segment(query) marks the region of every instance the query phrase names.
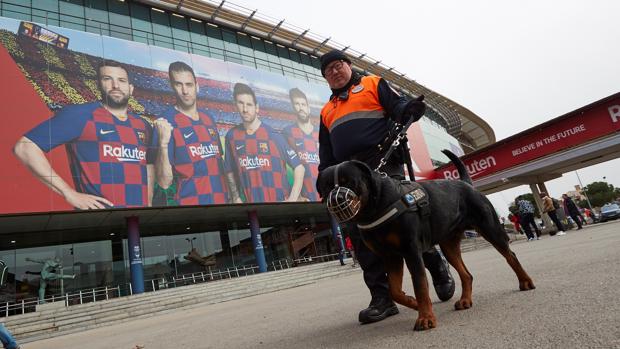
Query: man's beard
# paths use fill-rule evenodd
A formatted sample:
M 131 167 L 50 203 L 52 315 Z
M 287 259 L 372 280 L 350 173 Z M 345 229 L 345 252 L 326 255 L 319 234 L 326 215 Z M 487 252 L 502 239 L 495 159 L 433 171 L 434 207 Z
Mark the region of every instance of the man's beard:
M 298 119 L 301 123 L 305 123 L 309 121 L 309 114 L 299 113 L 297 113 L 297 117 Z
M 127 107 L 130 96 L 123 93 L 123 97 L 119 100 L 117 98 L 117 100 L 108 93 L 103 93 L 103 95 L 105 104 L 112 108 L 116 109 L 125 108 Z M 115 90 L 113 90 L 109 91 L 111 92 Z
M 191 102 L 186 102 L 181 98 L 177 97 L 177 106 L 181 107 L 182 109 L 187 110 L 193 108 L 196 104 L 196 99 L 195 99 Z

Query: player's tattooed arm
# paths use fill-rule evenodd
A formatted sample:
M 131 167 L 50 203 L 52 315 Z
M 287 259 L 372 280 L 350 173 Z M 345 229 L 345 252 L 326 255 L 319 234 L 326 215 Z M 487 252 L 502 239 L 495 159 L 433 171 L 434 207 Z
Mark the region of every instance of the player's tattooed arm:
M 229 190 L 231 195 L 231 199 L 233 203 L 242 203 L 242 202 L 238 188 L 236 184 L 235 177 L 233 173 L 232 172 L 228 172 L 227 174 L 226 172 L 226 177 L 228 184 Z
M 157 132 L 158 140 L 156 146 L 158 147 L 155 165 L 155 174 L 158 185 L 164 189 L 168 188 L 172 185 L 173 177 L 173 173 L 169 158 L 168 147 L 170 141 L 173 128 L 167 120 L 163 118 L 159 118 L 153 122 L 154 127 L 154 131 Z
M 147 173 L 147 204 L 150 208 L 152 206 L 152 202 L 154 190 L 154 180 L 155 172 L 154 167 L 151 163 L 146 165 Z
M 294 168 L 294 180 L 290 195 L 286 200 L 290 202 L 298 201 L 302 189 L 305 170 L 304 166 L 300 164 Z

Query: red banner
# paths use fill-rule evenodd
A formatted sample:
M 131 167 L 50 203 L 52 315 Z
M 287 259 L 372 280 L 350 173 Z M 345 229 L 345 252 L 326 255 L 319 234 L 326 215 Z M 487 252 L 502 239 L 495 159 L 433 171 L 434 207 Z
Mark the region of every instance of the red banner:
M 606 101 L 594 103 L 590 109 L 578 110 L 572 113 L 552 120 L 474 153 L 464 157 L 463 160 L 472 179 L 477 180 L 503 170 L 564 150 L 610 135 L 620 130 L 620 97 L 616 96 Z M 458 175 L 454 165 L 446 165 L 435 170 L 435 178 L 457 179 Z

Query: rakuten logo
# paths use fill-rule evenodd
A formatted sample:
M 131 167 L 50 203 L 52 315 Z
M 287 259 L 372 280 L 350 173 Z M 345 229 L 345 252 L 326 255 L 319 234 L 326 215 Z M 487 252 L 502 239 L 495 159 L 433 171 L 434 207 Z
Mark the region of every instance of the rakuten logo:
M 612 120 L 612 122 L 616 123 L 620 117 L 620 105 L 615 105 L 608 107 L 608 111 Z
M 467 171 L 471 177 L 475 177 L 479 173 L 496 165 L 496 159 L 492 156 L 490 156 L 485 159 L 480 160 L 476 160 L 470 164 L 466 166 Z M 452 171 L 444 171 L 444 177 L 447 179 L 459 179 L 458 171 L 456 169 Z
M 270 163 L 269 159 L 265 158 L 253 157 L 247 157 L 243 158 L 239 158 L 238 160 L 239 162 L 239 166 L 248 170 L 256 169 L 262 167 L 270 167 Z
M 318 154 L 314 153 L 306 152 L 298 152 L 298 155 L 301 160 L 307 163 L 319 163 L 319 158 Z
M 129 148 L 123 145 L 119 146 L 114 146 L 107 144 L 103 144 L 102 148 L 103 150 L 103 157 L 111 157 L 115 158 L 119 161 L 124 162 L 137 162 L 146 159 L 146 151 L 141 150 L 137 147 L 133 147 Z
M 191 146 L 191 145 L 188 147 L 191 155 L 193 157 L 207 158 L 215 156 L 219 154 L 219 147 L 216 146 L 212 144 L 210 144 L 206 146 L 202 144 L 198 146 Z

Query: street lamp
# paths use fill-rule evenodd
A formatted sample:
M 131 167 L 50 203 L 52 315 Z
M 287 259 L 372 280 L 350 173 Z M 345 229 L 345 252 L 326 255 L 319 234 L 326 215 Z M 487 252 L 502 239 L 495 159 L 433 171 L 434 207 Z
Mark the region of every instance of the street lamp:
M 193 242 L 194 241 L 196 240 L 196 237 L 192 237 L 191 239 L 189 238 L 185 238 L 186 241 L 190 243 L 192 251 L 194 249 Z
M 575 173 L 578 179 L 581 189 L 582 192 L 586 199 L 588 206 L 590 210 L 593 210 L 592 206 L 589 200 L 588 196 L 584 187 L 581 181 L 578 173 L 576 169 L 575 172 Z M 604 176 L 603 178 L 605 178 Z

